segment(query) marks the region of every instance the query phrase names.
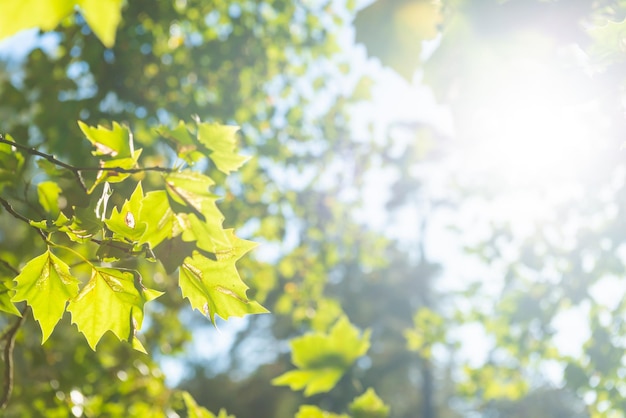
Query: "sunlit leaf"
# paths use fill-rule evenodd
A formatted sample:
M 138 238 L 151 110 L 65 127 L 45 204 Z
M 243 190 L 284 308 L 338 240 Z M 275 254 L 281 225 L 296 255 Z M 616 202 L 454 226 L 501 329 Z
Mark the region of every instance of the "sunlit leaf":
M 34 318 L 39 322 L 42 332 L 42 342 L 46 341 L 63 315 L 67 301 L 78 293 L 79 281 L 70 274 L 69 266 L 48 250 L 45 253 L 29 261 L 15 279 L 16 285 L 15 290 L 16 292 L 12 299 L 13 302 L 25 301 L 31 306 Z
M 120 125 L 114 121 L 111 129 L 99 125 L 96 127 L 89 126 L 81 121 L 77 122 L 81 130 L 95 148 L 93 155 L 103 156 L 105 155 L 118 158 L 130 158 L 134 156 L 134 149 L 132 135 L 127 127 Z
M 162 126 L 157 129 L 157 132 L 168 140 L 173 146 L 178 156 L 183 159 L 191 165 L 195 164 L 198 161 L 205 157 L 205 155 L 198 151 L 198 142 L 190 133 L 186 125 L 183 121 L 180 121 L 176 128 L 170 130 L 167 126 Z
M 141 329 L 143 318 L 143 308 L 145 303 L 161 295 L 161 292 L 145 288 L 141 283 L 138 273 L 129 271 L 110 268 L 94 268 L 89 281 L 76 297 L 70 301 L 67 310 L 71 313 L 72 321 L 85 336 L 91 348 L 95 350 L 100 339 L 107 331 L 111 331 L 118 339 L 130 341 L 139 351 L 144 351 L 135 342 L 137 331 Z
M 373 388 L 369 388 L 365 393 L 353 400 L 349 407 L 353 418 L 385 418 L 389 416 L 390 409 L 377 395 Z
M 139 241 L 145 232 L 147 225 L 141 218 L 142 210 L 142 202 L 144 197 L 141 183 L 139 182 L 136 187 L 129 200 L 125 201 L 120 211 L 114 206 L 110 218 L 104 221 L 107 227 L 119 237 L 124 238 L 130 241 L 135 242 Z
M 148 243 L 151 248 L 155 248 L 164 240 L 168 238 L 173 238 L 181 233 L 183 228 L 181 221 L 171 209 L 167 194 L 164 190 L 160 190 L 147 193 L 144 198 L 141 207 L 139 219 L 146 224 L 146 228 L 142 236 L 139 241 L 141 243 Z
M 111 48 L 114 44 L 116 36 L 116 31 L 118 26 L 121 21 L 121 8 L 123 4 L 123 0 L 77 0 L 81 12 L 89 26 L 106 47 Z
M 224 409 L 220 410 L 219 414 L 217 416 L 212 413 L 205 408 L 198 405 L 191 395 L 187 392 L 182 392 L 183 399 L 187 410 L 187 416 L 190 418 L 236 418 L 232 415 L 229 415 Z
M 234 263 L 257 244 L 239 239 L 229 229 L 228 233 L 231 243 L 231 248 L 216 254 L 216 260 L 210 259 L 196 252 L 193 256 L 186 259 L 179 272 L 179 279 L 183 297 L 188 298 L 193 308 L 198 310 L 209 317 L 211 321 L 215 323 L 215 314 L 226 320 L 232 316 L 243 316 L 247 314 L 267 313 L 268 311 L 255 301 L 248 300 L 246 293 L 248 288 L 241 280 Z
M 349 418 L 349 416 L 344 414 L 339 415 L 334 413 L 321 410 L 319 407 L 312 405 L 301 405 L 298 411 L 295 416 L 295 418 Z
M 275 385 L 287 385 L 293 390 L 299 390 L 304 389 L 305 396 L 310 396 L 316 394 L 330 391 L 357 358 L 365 354 L 369 348 L 370 331 L 369 330 L 360 335 L 359 330 L 351 324 L 346 317 L 341 317 L 328 334 L 320 333 L 314 333 L 302 336 L 291 341 L 292 353 L 292 362 L 299 370 L 290 371 L 276 378 L 271 382 Z
M 20 1 L 4 0 L 0 0 L 0 39 L 10 36 L 22 30 L 38 27 L 44 30 L 51 30 L 55 28 L 63 18 L 72 13 L 76 2 L 75 0 L 26 0 Z
M 236 170 L 242 166 L 249 158 L 244 156 L 239 155 L 235 152 L 236 144 L 236 133 L 239 129 L 239 127 L 207 123 L 202 123 L 198 125 L 198 140 L 210 150 L 212 151 L 209 156 L 219 170 L 226 174 Z

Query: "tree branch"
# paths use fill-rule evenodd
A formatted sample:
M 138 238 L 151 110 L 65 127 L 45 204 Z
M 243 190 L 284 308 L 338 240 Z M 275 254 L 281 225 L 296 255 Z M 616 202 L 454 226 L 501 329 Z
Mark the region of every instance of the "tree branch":
M 4 375 L 4 385 L 1 398 L 0 399 L 0 408 L 4 410 L 7 406 L 13 389 L 13 350 L 17 333 L 24 321 L 26 316 L 30 310 L 30 306 L 26 306 L 22 311 L 22 315 L 3 337 L 6 341 L 4 352 L 4 360 L 5 364 Z
M 24 216 L 14 210 L 10 203 L 1 197 L 0 198 L 0 203 L 11 215 L 20 220 L 26 223 L 37 231 L 44 241 L 44 242 L 48 243 L 48 240 L 45 234 L 41 229 L 31 225 L 30 220 Z
M 57 159 L 52 155 L 40 151 L 34 148 L 25 146 L 6 139 L 0 133 L 0 143 L 7 144 L 26 152 L 32 155 L 41 157 L 58 166 L 71 171 L 76 178 L 82 189 L 86 192 L 88 190 L 82 176 L 82 172 L 102 171 L 104 170 L 119 173 L 128 173 L 126 174 L 138 173 L 147 171 L 166 172 L 166 173 L 174 171 L 173 169 L 155 166 L 139 168 L 106 167 L 79 167 L 71 165 Z

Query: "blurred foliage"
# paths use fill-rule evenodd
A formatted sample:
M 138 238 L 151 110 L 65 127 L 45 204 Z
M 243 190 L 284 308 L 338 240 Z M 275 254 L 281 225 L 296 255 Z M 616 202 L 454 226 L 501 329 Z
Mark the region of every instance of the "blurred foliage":
M 163 219 L 162 228 L 146 227 L 151 238 L 138 238 L 136 251 L 146 244 L 163 263 L 140 263 L 134 257 L 115 261 L 116 268 L 137 270 L 149 286 L 165 293 L 147 305 L 142 339 L 150 358 L 105 333 L 94 353 L 63 316 L 43 348 L 34 321 L 27 317 L 16 339 L 14 392 L 6 416 L 215 416 L 208 410 L 248 417 L 419 416 L 423 418 L 546 416 L 557 417 L 622 416 L 623 406 L 623 302 L 610 307 L 594 298 L 594 285 L 623 277 L 624 195 L 621 155 L 616 152 L 624 138 L 622 97 L 624 52 L 621 27 L 626 11 L 622 1 L 458 0 L 379 0 L 357 12 L 351 1 L 135 1 L 124 4 L 113 44 L 93 25 L 83 7 L 54 23 L 34 22 L 53 31 L 37 35 L 24 59 L 6 58 L 0 67 L 0 114 L 6 138 L 81 167 L 93 158 L 89 130 L 74 124 L 77 119 L 92 127 L 116 119 L 109 138 L 96 140 L 98 153 L 120 152 L 132 167 L 140 157 L 130 150 L 140 147 L 143 166 L 190 165 L 198 173 L 184 179 L 171 175 L 163 191 L 159 173 L 88 174 L 89 195 L 75 186 L 76 178 L 39 158 L 0 145 L 0 193 L 30 219 L 47 219 L 71 207 L 88 222 L 59 224 L 71 231 L 93 229 L 96 205 L 86 206 L 90 195 L 105 196 L 104 185 L 119 179 L 108 205 L 116 208 L 106 226 L 118 236 L 130 236 L 125 211 L 141 200 L 140 216 Z M 523 76 L 532 62 L 546 62 L 568 70 L 563 77 L 587 88 L 562 98 L 577 103 L 595 102 L 609 121 L 596 135 L 610 140 L 600 169 L 588 172 L 581 187 L 585 200 L 563 205 L 554 214 L 559 223 L 535 223 L 530 234 L 522 235 L 510 224 L 489 220 L 489 237 L 467 244 L 468 254 L 495 269 L 503 267 L 502 284 L 495 292 L 479 281 L 458 292 L 437 286 L 444 268 L 429 258 L 428 225 L 440 210 L 462 211 L 479 199 L 487 203 L 501 178 L 474 181 L 461 170 L 448 173 L 444 197 L 430 195 L 430 176 L 440 169 L 436 158 L 450 154 L 466 156 L 483 133 L 473 113 L 479 97 L 491 107 L 512 110 L 508 73 Z M 418 124 L 412 141 L 400 141 L 390 130 L 381 141 L 371 128 L 365 138 L 354 138 L 351 110 L 370 95 L 378 77 L 355 65 L 345 30 L 354 19 L 357 42 L 407 80 L 421 79 L 452 114 L 454 134 L 446 138 L 428 124 Z M 193 307 L 206 314 L 201 298 L 221 306 L 223 295 L 247 295 L 275 314 L 246 320 L 225 354 L 208 360 L 188 354 L 199 343 L 203 353 L 219 337 L 199 315 L 185 313 L 176 280 L 181 254 L 192 255 L 191 242 L 204 253 L 178 272 Z M 14 324 L 13 281 L 29 260 L 42 254 L 41 240 L 32 228 L 4 211 L 0 215 L 0 305 L 2 326 Z M 208 218 L 261 245 L 236 264 L 245 284 L 215 296 L 211 277 L 195 273 L 217 258 L 216 245 L 233 242 L 230 234 L 215 234 L 217 226 L 203 223 Z M 366 212 L 367 177 L 392 172 L 386 209 L 390 219 L 402 219 L 402 211 L 416 213 L 421 222 L 401 226 L 409 242 L 372 229 L 357 215 Z M 577 356 L 556 343 L 557 318 L 578 308 L 589 321 L 589 333 Z M 310 397 L 268 384 L 274 379 L 302 371 L 314 373 L 325 367 L 337 369 L 322 390 L 309 390 Z M 476 325 L 489 347 L 485 361 L 467 361 L 465 344 L 455 332 Z M 174 358 L 185 375 L 179 386 L 189 394 L 169 389 L 159 365 Z M 216 143 L 200 139 L 224 124 L 241 126 L 241 135 L 226 127 Z M 187 232 L 182 234 L 174 210 L 187 206 Z M 82 275 L 90 271 L 74 264 L 88 252 L 62 260 Z M 103 242 L 100 258 L 119 258 L 115 249 Z M 560 389 L 554 389 L 550 368 L 563 371 Z M 120 148 L 129 139 L 120 127 L 132 127 L 134 147 Z M 355 338 L 345 348 L 340 337 L 366 335 L 369 344 Z M 242 143 L 243 158 L 232 155 L 235 138 Z M 202 129 L 180 120 L 212 121 Z M 239 258 L 249 247 L 244 245 L 227 257 Z M 484 91 L 503 91 L 500 98 L 485 97 Z M 138 181 L 148 193 L 133 197 Z M 512 52 L 524 46 L 527 52 L 521 60 Z M 287 340 L 291 342 L 294 371 L 290 365 Z M 423 177 L 415 168 L 416 160 L 426 168 Z M 209 193 L 205 178 L 217 183 Z M 244 314 L 246 304 L 230 308 Z

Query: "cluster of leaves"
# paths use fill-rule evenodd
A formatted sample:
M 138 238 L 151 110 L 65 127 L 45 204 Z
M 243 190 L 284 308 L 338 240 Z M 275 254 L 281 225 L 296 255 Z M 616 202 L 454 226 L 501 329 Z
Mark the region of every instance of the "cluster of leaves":
M 160 296 L 161 292 L 144 287 L 139 271 L 115 267 L 114 263 L 126 257 L 133 257 L 149 261 L 161 261 L 168 272 L 180 269 L 179 283 L 183 296 L 189 299 L 192 307 L 201 311 L 214 322 L 216 314 L 223 318 L 267 311 L 263 307 L 246 296 L 247 287 L 240 279 L 234 263 L 255 245 L 236 237 L 233 232 L 222 228 L 223 217 L 216 205 L 217 196 L 208 190 L 216 184 L 212 179 L 190 168 L 142 168 L 137 165 L 142 149 L 135 150 L 131 133 L 127 128 L 114 123 L 112 129 L 81 124 L 81 128 L 94 147 L 93 155 L 99 158 L 95 179 L 85 194 L 87 207 L 80 207 L 67 202 L 62 211 L 58 201 L 64 197 L 63 190 L 55 181 L 66 169 L 62 167 L 59 171 L 48 170 L 48 179 L 37 186 L 39 202 L 47 217 L 41 220 L 29 220 L 12 210 L 9 202 L 3 200 L 12 214 L 37 229 L 47 247 L 44 253 L 27 262 L 15 280 L 15 293 L 8 302 L 9 292 L 3 294 L 3 305 L 9 313 L 20 314 L 11 302 L 27 301 L 41 327 L 44 342 L 48 339 L 66 308 L 93 350 L 105 332 L 110 330 L 120 339 L 128 340 L 137 350 L 146 351 L 134 335 L 142 327 L 144 304 Z M 236 128 L 197 122 L 197 137 L 193 137 L 183 122 L 172 131 L 164 127 L 159 132 L 168 136 L 175 146 L 191 152 L 203 150 L 221 171 L 228 173 L 240 167 L 246 158 L 234 154 Z M 132 173 L 146 170 L 163 171 L 161 188 L 144 193 L 141 181 L 137 183 L 130 197 L 119 207 L 108 208 L 109 200 L 115 192 L 111 185 L 128 181 Z M 79 290 L 80 280 L 75 277 L 67 263 L 52 252 L 69 251 L 87 267 L 89 279 Z M 14 153 L 4 152 L 7 163 L 24 161 L 18 151 L 29 152 L 28 148 L 20 146 L 9 138 L 1 144 L 7 151 L 14 146 Z M 198 158 L 179 154 L 190 166 L 198 162 Z M 100 198 L 94 192 L 99 186 L 102 190 Z M 74 167 L 76 174 L 86 170 Z M 93 248 L 81 249 L 95 243 Z

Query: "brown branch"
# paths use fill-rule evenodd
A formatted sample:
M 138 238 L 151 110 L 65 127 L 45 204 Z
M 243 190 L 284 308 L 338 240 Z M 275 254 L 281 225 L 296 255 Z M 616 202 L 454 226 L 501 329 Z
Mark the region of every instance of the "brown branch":
M 18 331 L 24 321 L 26 316 L 30 310 L 30 306 L 26 306 L 22 312 L 22 315 L 3 337 L 6 341 L 4 352 L 4 360 L 5 364 L 4 375 L 4 385 L 1 398 L 0 399 L 0 408 L 5 409 L 9 402 L 13 387 L 13 370 L 14 366 L 13 361 L 13 351 L 15 343 L 15 339 Z
M 27 218 L 14 210 L 10 203 L 1 197 L 0 198 L 0 203 L 11 215 L 20 220 L 26 223 L 37 231 L 44 241 L 44 242 L 48 243 L 48 240 L 45 234 L 41 229 L 34 226 L 30 223 L 31 221 Z
M 76 178 L 82 189 L 86 192 L 88 190 L 82 176 L 82 172 L 101 171 L 110 171 L 118 173 L 128 173 L 126 174 L 138 173 L 148 171 L 164 172 L 168 173 L 176 170 L 163 167 L 153 166 L 149 167 L 137 168 L 107 167 L 79 167 L 71 165 L 57 159 L 52 155 L 40 151 L 34 148 L 25 146 L 6 139 L 0 133 L 0 143 L 7 144 L 33 155 L 41 157 L 58 166 L 71 171 Z

